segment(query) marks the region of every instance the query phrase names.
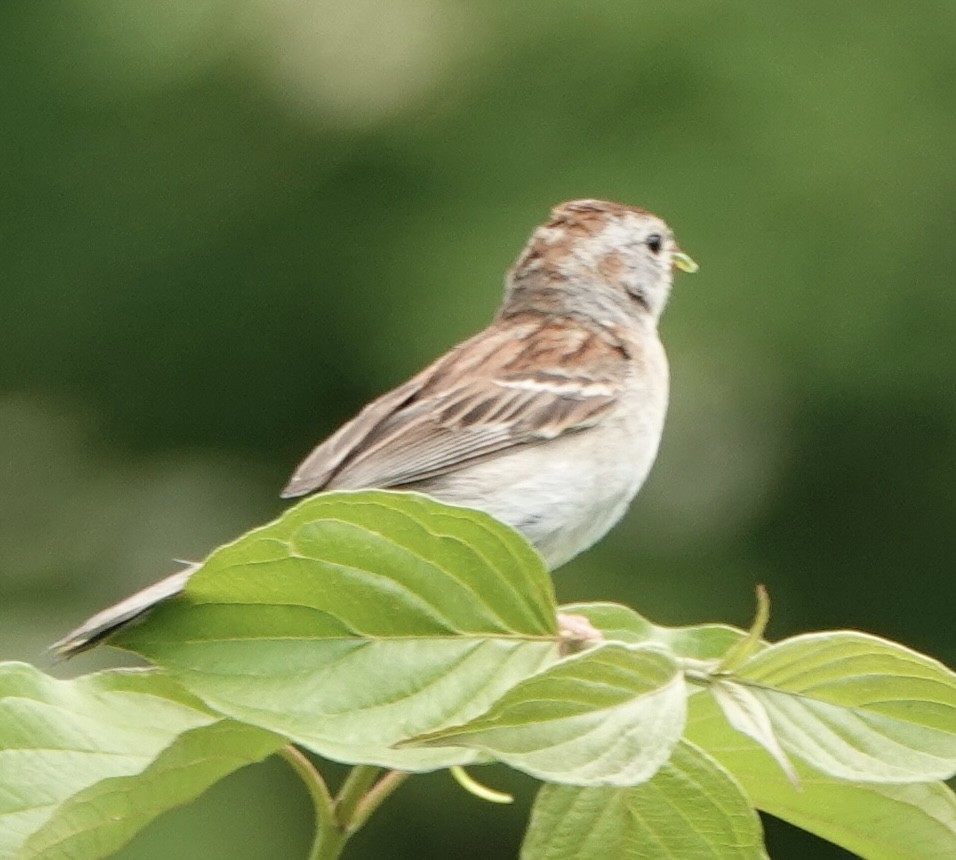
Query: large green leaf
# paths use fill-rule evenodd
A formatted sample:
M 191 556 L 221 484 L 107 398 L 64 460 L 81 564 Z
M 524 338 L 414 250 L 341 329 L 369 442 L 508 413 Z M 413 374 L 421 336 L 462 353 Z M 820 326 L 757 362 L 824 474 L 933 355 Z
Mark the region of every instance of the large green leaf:
M 745 686 L 765 708 L 781 746 L 825 773 L 848 780 L 895 783 L 920 782 L 947 778 L 956 772 L 956 674 L 934 660 L 894 643 L 861 633 L 840 631 L 799 636 L 770 646 L 744 663 L 735 673 L 735 682 Z
M 431 744 L 459 744 L 477 748 L 510 765 L 542 779 L 574 785 L 633 785 L 649 779 L 668 758 L 682 735 L 686 711 L 686 688 L 682 672 L 673 656 L 658 648 L 606 643 L 569 658 L 514 687 L 485 713 L 471 722 L 431 734 L 426 741 Z
M 150 671 L 109 671 L 69 681 L 58 681 L 25 664 L 0 665 L 0 858 L 82 860 L 107 856 L 159 814 L 189 800 L 233 770 L 266 757 L 287 742 L 282 737 L 220 718 L 168 679 Z
M 551 580 L 540 558 L 519 534 L 482 513 L 440 504 L 419 494 L 376 492 L 323 494 L 301 503 L 273 522 L 216 551 L 190 581 L 184 595 L 159 608 L 142 623 L 113 641 L 158 663 L 217 711 L 283 734 L 328 758 L 417 770 L 473 761 L 476 754 L 460 749 L 392 749 L 395 743 L 446 724 L 464 722 L 483 712 L 509 688 L 556 659 L 559 645 Z
M 694 696 L 691 701 L 686 736 L 706 750 L 732 773 L 758 808 L 841 846 L 866 860 L 938 860 L 945 857 L 956 857 L 956 795 L 942 782 L 894 785 L 845 781 L 831 777 L 802 762 L 794 762 L 801 782 L 799 789 L 793 785 L 769 754 L 756 742 L 732 729 L 710 696 Z
M 582 788 L 546 784 L 537 796 L 521 856 L 522 860 L 592 860 L 597 857 L 624 860 L 673 860 L 679 858 L 734 860 L 765 858 L 760 821 L 737 782 L 715 761 L 691 743 L 681 742 L 669 760 L 649 782 L 628 788 Z

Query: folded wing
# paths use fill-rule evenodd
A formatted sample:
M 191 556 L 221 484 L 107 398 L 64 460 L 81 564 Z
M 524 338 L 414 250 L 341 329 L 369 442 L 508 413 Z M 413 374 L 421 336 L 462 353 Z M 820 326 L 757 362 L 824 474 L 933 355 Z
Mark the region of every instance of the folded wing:
M 514 446 L 532 444 L 594 425 L 613 409 L 626 378 L 628 353 L 622 343 L 606 330 L 537 318 L 500 323 L 462 344 L 407 383 L 377 399 L 312 452 L 298 468 L 282 495 L 288 498 L 324 489 L 352 489 L 408 485 L 455 470 Z

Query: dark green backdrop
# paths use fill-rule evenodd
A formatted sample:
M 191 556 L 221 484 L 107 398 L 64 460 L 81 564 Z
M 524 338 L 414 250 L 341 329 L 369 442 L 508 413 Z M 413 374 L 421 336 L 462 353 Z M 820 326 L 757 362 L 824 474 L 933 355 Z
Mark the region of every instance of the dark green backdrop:
M 171 557 L 194 558 L 281 510 L 277 494 L 300 455 L 357 408 L 487 322 L 498 302 L 503 271 L 553 202 L 595 195 L 645 206 L 667 217 L 702 272 L 681 278 L 662 327 L 673 370 L 673 402 L 658 467 L 626 520 L 602 545 L 558 574 L 560 598 L 623 600 L 663 624 L 749 619 L 754 583 L 766 583 L 774 600 L 773 637 L 828 627 L 862 627 L 955 663 L 953 554 L 956 547 L 956 289 L 956 6 L 952 2 L 759 4 L 702 2 L 447 0 L 185 0 L 163 4 L 6 0 L 0 20 L 0 657 L 38 661 L 45 644 L 96 609 L 171 570 Z M 236 774 L 191 809 L 161 819 L 122 853 L 123 859 L 303 857 L 311 826 L 302 790 L 278 763 Z M 510 809 L 481 805 L 441 775 L 411 781 L 355 844 L 352 858 L 513 858 L 533 784 L 503 770 L 481 776 L 518 792 L 524 804 Z M 839 857 L 770 823 L 776 858 Z M 88 657 L 60 671 L 89 671 L 112 657 Z

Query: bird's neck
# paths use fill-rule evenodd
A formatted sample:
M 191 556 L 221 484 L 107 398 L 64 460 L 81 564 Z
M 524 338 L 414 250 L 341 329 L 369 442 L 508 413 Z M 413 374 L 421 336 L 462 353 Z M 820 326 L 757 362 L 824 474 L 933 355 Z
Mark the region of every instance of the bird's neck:
M 656 327 L 656 317 L 641 301 L 628 294 L 625 288 L 615 289 L 613 285 L 601 280 L 599 274 L 582 271 L 570 271 L 543 265 L 513 269 L 508 275 L 504 302 L 498 316 L 503 320 L 525 314 L 539 314 L 544 316 L 569 318 L 612 330 L 621 328 Z

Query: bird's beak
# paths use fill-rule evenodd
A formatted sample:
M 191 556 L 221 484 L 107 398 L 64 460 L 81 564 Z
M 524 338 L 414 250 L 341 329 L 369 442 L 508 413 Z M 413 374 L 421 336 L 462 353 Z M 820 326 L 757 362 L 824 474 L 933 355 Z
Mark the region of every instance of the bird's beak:
M 673 267 L 687 273 L 696 273 L 699 269 L 699 265 L 688 255 L 681 251 L 677 251 L 672 254 L 672 263 Z

